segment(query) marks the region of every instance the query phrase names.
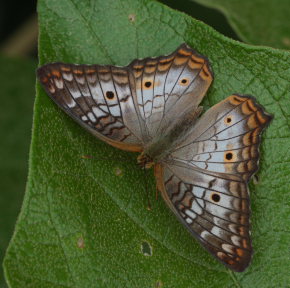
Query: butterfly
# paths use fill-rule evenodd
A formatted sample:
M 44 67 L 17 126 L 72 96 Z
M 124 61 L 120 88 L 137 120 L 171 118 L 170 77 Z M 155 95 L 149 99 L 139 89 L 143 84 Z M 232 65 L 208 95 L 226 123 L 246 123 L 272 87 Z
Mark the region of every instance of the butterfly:
M 50 63 L 38 68 L 37 73 L 40 82 L 52 100 L 78 123 L 98 138 L 113 146 L 126 151 L 142 152 L 137 159 L 138 163 L 146 168 L 153 166 L 158 189 L 169 207 L 181 222 L 199 241 L 204 247 L 226 266 L 234 271 L 244 271 L 249 264 L 253 253 L 250 234 L 250 205 L 248 183 L 252 175 L 258 170 L 259 152 L 262 131 L 267 127 L 272 118 L 252 96 L 233 94 L 211 108 L 201 116 L 202 109 L 199 105 L 214 78 L 211 66 L 207 58 L 200 54 L 184 43 L 169 55 L 135 60 L 125 67 L 106 65 L 82 65 L 59 63 Z

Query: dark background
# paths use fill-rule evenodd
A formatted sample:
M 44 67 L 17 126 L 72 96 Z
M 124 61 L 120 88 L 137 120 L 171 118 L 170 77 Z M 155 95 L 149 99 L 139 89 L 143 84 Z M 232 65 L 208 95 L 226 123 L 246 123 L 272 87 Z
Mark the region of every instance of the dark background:
M 12 33 L 26 20 L 35 12 L 36 8 L 36 1 L 6 1 L 2 0 L 0 6 L 1 4 L 0 15 L 0 36 L 1 42 L 6 40 L 10 35 Z
M 0 47 L 3 47 L 13 36 L 21 31 L 21 30 L 32 18 L 36 17 L 36 7 L 37 1 L 28 1 L 14 0 L 16 1 L 1 0 L 0 9 Z M 239 40 L 237 36 L 228 23 L 224 16 L 219 12 L 213 9 L 207 8 L 189 0 L 161 0 L 159 1 L 172 8 L 183 12 L 192 16 L 192 17 L 202 21 L 211 26 L 221 33 L 231 38 Z M 27 52 L 26 55 L 37 58 L 37 40 L 34 38 L 34 48 Z

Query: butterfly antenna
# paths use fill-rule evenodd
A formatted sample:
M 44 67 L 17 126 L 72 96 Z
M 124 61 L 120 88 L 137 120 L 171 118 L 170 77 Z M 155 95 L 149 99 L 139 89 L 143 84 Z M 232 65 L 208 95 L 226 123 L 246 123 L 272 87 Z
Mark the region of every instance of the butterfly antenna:
M 97 157 L 90 155 L 81 155 L 80 158 L 83 159 L 87 160 L 88 159 L 92 159 L 96 161 L 107 161 L 124 162 L 132 162 L 132 159 L 128 158 L 127 159 L 123 158 L 104 157 Z

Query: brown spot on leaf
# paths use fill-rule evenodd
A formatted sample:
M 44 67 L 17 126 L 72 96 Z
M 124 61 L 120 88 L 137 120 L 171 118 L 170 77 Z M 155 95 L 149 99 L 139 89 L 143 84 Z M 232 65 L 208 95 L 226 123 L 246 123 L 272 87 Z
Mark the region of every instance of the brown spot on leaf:
M 159 281 L 156 281 L 155 286 L 155 288 L 159 288 L 163 287 L 163 284 L 161 280 L 157 280 Z
M 290 38 L 288 37 L 283 37 L 282 40 L 282 42 L 285 46 L 290 47 Z
M 84 240 L 82 236 L 78 238 L 77 243 L 78 248 L 83 249 L 85 246 Z
M 136 18 L 136 15 L 132 13 L 133 14 L 129 14 L 128 17 L 128 18 L 130 22 L 135 22 Z
M 91 159 L 94 157 L 90 155 L 82 155 L 81 158 L 84 159 Z
M 123 175 L 123 171 L 118 167 L 116 167 L 114 172 L 116 176 L 122 176 Z

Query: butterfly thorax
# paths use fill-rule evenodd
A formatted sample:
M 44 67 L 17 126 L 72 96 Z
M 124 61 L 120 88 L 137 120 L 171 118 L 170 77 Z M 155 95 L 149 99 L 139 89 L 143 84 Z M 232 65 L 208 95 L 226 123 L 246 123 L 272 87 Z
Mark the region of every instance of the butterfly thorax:
M 147 155 L 143 152 L 137 157 L 137 161 L 138 165 L 139 165 L 143 168 L 149 169 L 150 168 L 155 165 L 155 163 L 151 157 Z
M 147 168 L 151 168 L 155 164 L 161 162 L 166 159 L 168 160 L 173 149 L 177 147 L 179 142 L 183 140 L 191 130 L 198 117 L 202 111 L 202 107 L 197 107 L 189 112 L 187 111 L 181 115 L 183 117 L 179 117 L 180 121 L 173 121 L 172 125 L 168 125 L 167 129 L 159 134 L 158 136 L 146 145 L 144 150 L 141 155 L 137 159 L 138 163 L 143 167 Z

